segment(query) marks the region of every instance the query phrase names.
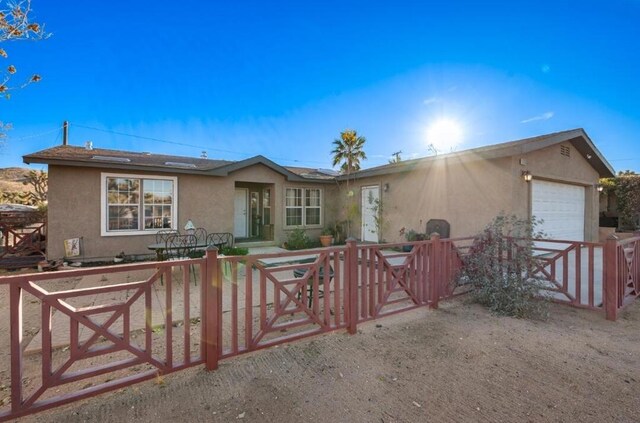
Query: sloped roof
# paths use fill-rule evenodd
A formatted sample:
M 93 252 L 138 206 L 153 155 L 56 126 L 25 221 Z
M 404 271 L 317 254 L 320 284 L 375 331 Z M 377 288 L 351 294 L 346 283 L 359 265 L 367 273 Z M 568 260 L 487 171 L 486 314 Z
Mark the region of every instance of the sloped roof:
M 222 160 L 216 160 L 183 156 L 167 155 L 96 148 L 88 149 L 84 147 L 61 145 L 23 156 L 24 163 L 68 164 L 72 162 L 94 166 L 101 163 L 110 165 L 115 164 L 132 166 L 137 168 L 142 167 L 174 169 L 176 163 L 183 164 L 181 167 L 202 171 L 211 170 L 233 162 Z
M 259 164 L 263 165 L 283 175 L 290 181 L 314 181 L 320 183 L 328 183 L 335 180 L 343 180 L 347 177 L 331 170 L 300 167 L 284 167 L 260 155 L 239 161 L 220 160 L 95 148 L 89 150 L 84 147 L 61 145 L 23 156 L 24 162 L 28 164 L 35 163 L 115 169 L 142 170 L 171 173 L 185 173 L 216 176 L 226 176 L 235 171 Z M 427 165 L 437 160 L 457 159 L 462 160 L 485 160 L 524 154 L 568 141 L 597 170 L 601 177 L 612 177 L 615 173 L 612 167 L 596 147 L 582 128 L 565 131 L 440 155 L 399 162 L 361 170 L 352 174 L 349 178 L 358 178 L 410 171 L 415 168 Z
M 486 160 L 525 154 L 554 145 L 567 142 L 571 143 L 580 154 L 585 157 L 601 177 L 614 177 L 615 173 L 613 168 L 596 147 L 583 129 L 576 129 L 559 132 L 518 140 L 470 149 L 451 153 L 410 160 L 404 160 L 398 163 L 384 165 L 361 170 L 351 174 L 350 178 L 358 178 L 410 171 L 417 167 L 427 165 L 438 160 L 456 159 L 463 160 Z M 342 180 L 346 179 L 347 175 L 342 175 L 337 179 Z
M 337 175 L 338 177 L 339 173 L 330 169 L 323 169 L 300 167 L 295 167 L 287 166 L 286 169 L 298 175 L 306 178 L 315 179 L 334 180 Z
M 259 164 L 263 165 L 285 176 L 290 181 L 305 181 L 307 178 L 300 174 L 295 173 L 285 167 L 281 166 L 267 158 L 261 155 L 259 155 L 241 161 L 231 162 L 217 168 L 211 171 L 210 174 L 220 176 L 226 176 L 235 171 Z
M 215 176 L 226 176 L 235 171 L 258 164 L 262 164 L 283 175 L 290 181 L 303 181 L 320 179 L 313 176 L 308 177 L 303 172 L 299 173 L 294 172 L 260 155 L 239 161 L 218 160 L 183 156 L 168 155 L 95 148 L 91 149 L 77 146 L 61 145 L 23 156 L 23 161 L 28 164 L 37 163 L 52 165 L 60 165 L 132 170 L 146 170 L 158 172 L 197 174 Z

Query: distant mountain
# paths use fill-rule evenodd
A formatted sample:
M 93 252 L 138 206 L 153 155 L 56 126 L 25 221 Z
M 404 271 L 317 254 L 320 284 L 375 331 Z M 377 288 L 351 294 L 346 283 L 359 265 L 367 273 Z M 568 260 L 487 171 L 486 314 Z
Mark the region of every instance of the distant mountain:
M 13 191 L 30 191 L 31 186 L 23 185 L 22 181 L 31 169 L 12 167 L 10 168 L 0 168 L 0 192 Z

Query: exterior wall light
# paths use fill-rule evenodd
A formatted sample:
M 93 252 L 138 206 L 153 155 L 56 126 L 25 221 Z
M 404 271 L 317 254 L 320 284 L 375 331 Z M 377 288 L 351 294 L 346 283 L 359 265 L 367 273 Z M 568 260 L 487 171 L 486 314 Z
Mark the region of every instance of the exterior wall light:
M 599 184 L 596 184 L 595 186 L 597 191 L 599 192 L 603 192 L 604 188 L 603 185 Z
M 195 226 L 191 220 L 190 218 L 185 225 L 184 229 L 186 230 L 184 231 L 191 231 L 195 230 Z
M 522 170 L 522 175 L 523 179 L 527 182 L 529 182 L 532 180 L 533 176 L 528 170 L 524 170 L 523 172 Z
M 384 186 L 384 192 L 388 192 L 390 187 L 389 183 L 385 183 Z

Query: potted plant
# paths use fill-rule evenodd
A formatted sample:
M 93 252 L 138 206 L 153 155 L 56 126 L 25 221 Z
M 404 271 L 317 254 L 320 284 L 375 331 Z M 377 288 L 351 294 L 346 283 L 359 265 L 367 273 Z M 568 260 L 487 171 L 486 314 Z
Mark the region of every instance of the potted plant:
M 114 263 L 120 263 L 124 261 L 126 256 L 125 255 L 124 251 L 122 251 L 116 255 L 113 260 L 114 260 Z
M 419 235 L 415 230 L 411 229 L 409 230 L 404 232 L 404 235 L 407 242 L 414 242 L 418 240 L 418 235 Z M 403 252 L 408 252 L 412 251 L 413 245 L 403 245 L 402 248 Z
M 320 237 L 320 241 L 322 246 L 325 247 L 330 247 L 333 242 L 333 231 L 330 226 L 322 230 Z

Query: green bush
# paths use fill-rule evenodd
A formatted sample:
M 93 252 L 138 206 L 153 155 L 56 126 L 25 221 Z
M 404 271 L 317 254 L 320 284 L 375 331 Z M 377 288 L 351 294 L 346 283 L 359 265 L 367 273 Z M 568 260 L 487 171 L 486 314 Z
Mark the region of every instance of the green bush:
M 197 258 L 201 258 L 205 256 L 206 252 L 203 250 L 192 250 L 187 252 L 187 257 L 190 258 L 196 259 Z
M 235 247 L 225 246 L 221 249 L 220 253 L 225 255 L 226 256 L 239 256 L 248 255 L 249 251 L 248 248 L 240 247 Z
M 535 228 L 541 222 L 535 219 L 520 219 L 515 216 L 498 215 L 476 238 L 463 262 L 463 267 L 458 277 L 458 284 L 471 285 L 471 299 L 489 308 L 493 313 L 520 318 L 547 318 L 549 297 L 543 294 L 544 282 L 533 277 L 531 273 L 540 263 L 534 255 L 532 238 L 544 238 L 544 234 Z
M 287 250 L 299 250 L 309 248 L 311 244 L 309 239 L 305 231 L 300 228 L 296 228 L 289 233 L 287 241 Z
M 617 206 L 619 214 L 619 228 L 623 230 L 633 231 L 639 229 L 638 220 L 638 216 L 640 213 L 640 176 L 636 175 L 626 175 L 616 177 L 616 185 Z

